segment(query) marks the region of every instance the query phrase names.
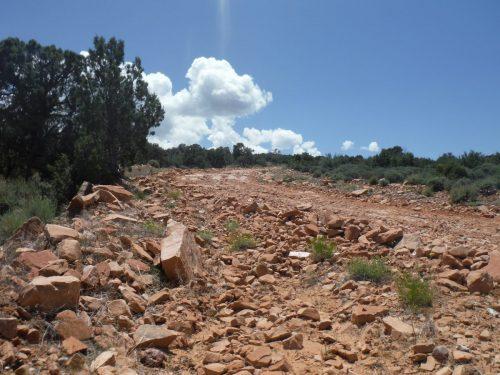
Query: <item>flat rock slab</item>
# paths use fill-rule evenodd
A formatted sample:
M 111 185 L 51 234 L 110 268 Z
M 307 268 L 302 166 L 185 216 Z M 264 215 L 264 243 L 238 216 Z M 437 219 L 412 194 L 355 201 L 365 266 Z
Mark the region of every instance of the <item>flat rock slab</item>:
M 193 234 L 189 231 L 187 227 L 182 224 L 172 220 L 168 224 L 166 229 L 168 236 L 161 241 L 161 256 L 160 254 L 161 266 L 167 279 L 181 283 L 188 281 L 201 271 L 201 255 L 198 247 L 195 242 Z
M 161 325 L 159 326 L 155 325 L 146 324 L 139 326 L 133 335 L 135 343 L 137 348 L 147 348 L 152 347 L 162 349 L 167 349 L 170 344 L 178 337 L 181 336 L 181 333 L 168 329 L 166 325 Z
M 72 276 L 58 276 L 46 277 L 40 276 L 33 279 L 21 292 L 18 299 L 19 306 L 28 307 L 36 307 L 44 312 L 52 312 L 64 308 L 75 308 L 78 304 L 80 293 L 80 280 Z
M 128 201 L 132 199 L 134 195 L 130 192 L 123 188 L 123 187 L 115 185 L 97 185 L 93 187 L 93 191 L 104 190 L 114 194 L 112 195 L 121 201 Z
M 353 309 L 351 318 L 352 322 L 358 325 L 363 325 L 363 324 L 375 321 L 376 317 L 380 316 L 385 315 L 388 311 L 387 307 L 383 306 L 358 305 L 357 305 Z
M 49 240 L 54 243 L 57 243 L 64 239 L 68 238 L 77 239 L 79 238 L 79 233 L 75 230 L 71 228 L 66 227 L 54 224 L 47 224 L 45 227 L 45 233 Z
M 24 252 L 19 255 L 17 259 L 20 263 L 29 268 L 35 268 L 40 269 L 46 266 L 50 263 L 58 259 L 50 250 L 44 250 L 42 251 L 36 251 Z
M 385 333 L 389 335 L 393 338 L 396 339 L 404 337 L 409 337 L 416 333 L 411 325 L 405 323 L 399 319 L 394 317 L 384 317 L 383 321 L 385 328 Z
M 108 221 L 117 222 L 128 222 L 135 223 L 139 222 L 139 220 L 124 215 L 116 214 L 110 214 L 103 219 L 104 222 L 110 222 Z

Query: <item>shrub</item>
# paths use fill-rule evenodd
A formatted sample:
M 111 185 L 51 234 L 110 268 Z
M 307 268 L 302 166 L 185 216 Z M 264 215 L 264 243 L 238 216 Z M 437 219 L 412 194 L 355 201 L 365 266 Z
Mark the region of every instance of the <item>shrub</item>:
M 148 164 L 154 168 L 160 168 L 160 164 L 158 160 L 155 160 L 153 159 L 148 161 Z
M 474 186 L 481 195 L 485 196 L 489 196 L 495 194 L 497 190 L 496 184 L 494 180 L 495 179 L 490 178 L 489 179 L 485 179 L 478 181 L 474 183 Z
M 203 240 L 209 242 L 211 241 L 214 235 L 213 234 L 210 230 L 201 230 L 197 232 L 198 237 L 199 237 Z
M 246 250 L 247 249 L 255 248 L 257 244 L 255 240 L 251 234 L 245 233 L 235 233 L 231 236 L 230 243 L 230 249 L 234 251 Z
M 172 190 L 168 192 L 168 197 L 171 199 L 176 200 L 180 198 L 182 194 L 180 190 Z
M 430 179 L 427 183 L 428 187 L 434 192 L 443 191 L 445 188 L 445 181 L 444 179 L 439 177 L 437 177 Z
M 163 226 L 156 222 L 152 220 L 146 220 L 143 225 L 145 230 L 151 234 L 155 235 L 156 236 L 162 236 L 164 232 L 164 230 Z
M 417 276 L 414 276 L 407 272 L 403 272 L 396 280 L 396 286 L 399 297 L 403 305 L 413 310 L 417 310 L 426 307 L 431 307 L 433 303 L 433 292 L 428 281 Z
M 450 199 L 452 203 L 460 203 L 475 201 L 478 195 L 478 189 L 471 184 L 463 185 L 459 183 L 452 187 L 450 191 Z
M 396 183 L 401 182 L 404 180 L 404 175 L 399 172 L 395 170 L 388 170 L 390 171 L 386 172 L 384 177 L 390 182 L 392 183 Z
M 369 185 L 377 185 L 378 181 L 376 176 L 371 176 L 368 182 L 369 182 Z
M 367 260 L 363 258 L 354 258 L 349 262 L 347 267 L 350 275 L 354 280 L 366 280 L 376 282 L 381 282 L 390 279 L 391 275 L 391 271 L 383 259 L 379 258 L 375 258 L 371 260 Z
M 434 194 L 434 192 L 432 188 L 428 186 L 427 186 L 423 189 L 422 193 L 424 196 L 429 197 L 433 196 Z
M 425 184 L 425 181 L 423 176 L 419 174 L 412 174 L 414 175 L 410 175 L 406 180 L 406 183 L 410 185 L 420 185 Z
M 145 199 L 147 196 L 148 195 L 145 191 L 141 190 L 137 190 L 134 195 L 136 199 L 141 200 Z
M 51 197 L 47 196 L 45 192 L 46 184 L 40 182 L 38 178 L 35 177 L 28 181 L 20 179 L 12 180 L 7 180 L 0 178 L 0 205 L 2 209 L 0 213 L 0 244 L 6 239 L 21 225 L 30 217 L 37 216 L 44 222 L 50 221 L 56 215 L 56 201 Z
M 378 182 L 379 185 L 383 187 L 387 186 L 388 184 L 389 186 L 389 181 L 385 178 L 381 178 Z
M 336 249 L 335 243 L 329 241 L 322 236 L 318 236 L 315 238 L 311 239 L 310 243 L 312 258 L 315 262 L 320 262 L 326 260 L 331 259 Z
M 228 232 L 232 233 L 236 232 L 239 228 L 239 224 L 237 220 L 233 219 L 228 219 L 225 223 L 225 228 Z

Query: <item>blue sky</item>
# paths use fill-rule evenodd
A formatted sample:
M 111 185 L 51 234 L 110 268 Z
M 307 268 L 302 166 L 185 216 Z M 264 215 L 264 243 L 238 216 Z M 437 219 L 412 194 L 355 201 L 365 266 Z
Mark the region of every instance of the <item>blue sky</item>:
M 140 56 L 147 73 L 160 72 L 169 78 L 160 80 L 162 85 L 172 83 L 173 89 L 164 100 L 174 117 L 162 126 L 163 143 L 171 144 L 175 137 L 197 141 L 207 146 L 234 142 L 238 137 L 266 150 L 277 145 L 290 150 L 317 149 L 323 153 L 343 153 L 341 146 L 346 139 L 355 142 L 348 154 L 372 154 L 362 148 L 374 141 L 381 147 L 400 145 L 418 155 L 435 157 L 445 152 L 459 153 L 472 149 L 488 153 L 500 151 L 500 2 L 495 0 L 343 1 L 243 0 L 155 1 L 17 1 L 3 1 L 0 13 L 0 38 L 14 36 L 77 51 L 88 49 L 94 35 L 115 36 L 126 41 L 127 59 Z M 199 96 L 219 90 L 229 90 L 225 99 Z M 182 125 L 194 131 L 183 133 Z M 191 66 L 191 78 L 185 78 Z M 250 74 L 252 81 L 243 77 Z M 201 57 L 212 59 L 194 60 Z

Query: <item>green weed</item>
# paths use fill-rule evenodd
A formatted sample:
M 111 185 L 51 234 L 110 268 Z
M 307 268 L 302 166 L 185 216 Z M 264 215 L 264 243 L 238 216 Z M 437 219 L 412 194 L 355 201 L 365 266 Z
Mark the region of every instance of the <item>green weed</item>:
M 378 283 L 390 279 L 391 275 L 391 271 L 383 259 L 379 258 L 375 258 L 370 260 L 367 260 L 363 258 L 353 258 L 348 264 L 347 268 L 350 275 L 354 280 L 365 280 L 372 281 Z
M 396 286 L 399 297 L 403 305 L 415 311 L 423 308 L 432 306 L 434 294 L 428 281 L 420 277 L 411 274 L 407 272 L 404 272 L 396 278 Z
M 310 246 L 312 258 L 315 262 L 319 262 L 330 259 L 336 251 L 336 247 L 335 243 L 329 241 L 322 236 L 318 236 L 315 238 L 310 240 Z

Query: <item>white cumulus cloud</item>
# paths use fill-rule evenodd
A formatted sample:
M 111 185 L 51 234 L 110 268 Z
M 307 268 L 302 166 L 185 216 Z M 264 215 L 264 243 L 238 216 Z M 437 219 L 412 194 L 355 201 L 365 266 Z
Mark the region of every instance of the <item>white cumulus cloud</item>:
M 364 146 L 360 148 L 363 150 L 364 150 L 375 153 L 380 151 L 380 148 L 377 142 L 376 141 L 372 141 L 368 146 Z
M 344 140 L 346 141 L 342 142 L 341 150 L 346 151 L 352 149 L 354 146 L 354 142 L 350 140 Z
M 174 94 L 172 82 L 169 77 L 160 72 L 144 74 L 144 78 L 151 92 L 157 94 L 165 111 L 165 119 L 150 140 L 165 148 L 175 147 L 182 143 L 187 144 L 199 143 L 206 139 L 211 142 L 213 147 L 228 146 L 241 142 L 256 152 L 265 152 L 276 149 L 293 152 L 307 152 L 319 156 L 319 151 L 311 141 L 304 141 L 301 135 L 290 130 L 280 128 L 267 130 L 262 130 L 246 127 L 241 135 L 234 128 L 236 119 L 256 113 L 272 102 L 272 93 L 261 89 L 250 75 L 237 73 L 228 61 L 213 58 L 199 57 L 194 60 L 186 75 L 188 86 Z

